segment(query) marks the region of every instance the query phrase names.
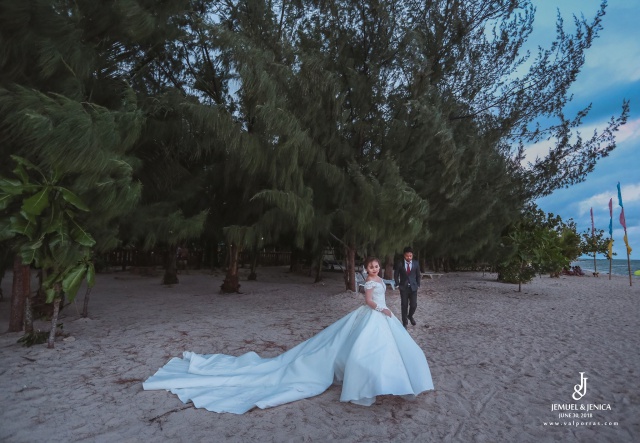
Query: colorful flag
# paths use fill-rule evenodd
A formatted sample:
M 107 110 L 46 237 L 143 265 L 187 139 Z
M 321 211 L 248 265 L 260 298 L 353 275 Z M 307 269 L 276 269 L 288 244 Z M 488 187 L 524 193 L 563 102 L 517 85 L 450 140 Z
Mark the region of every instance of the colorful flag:
M 623 207 L 623 204 L 621 194 L 621 189 L 620 184 L 618 181 L 617 187 L 619 203 L 620 208 L 621 207 Z
M 626 226 L 626 222 L 624 212 L 624 208 L 622 208 L 619 219 L 620 223 L 623 227 L 625 231 L 626 234 L 626 232 L 627 227 Z
M 593 214 L 593 209 L 591 206 L 590 214 L 591 214 L 592 232 L 592 236 L 595 235 L 594 219 Z
M 631 255 L 632 249 L 629 245 L 628 240 L 626 232 L 624 236 L 624 240 L 626 247 L 628 256 L 629 255 Z
M 624 209 L 622 201 L 621 189 L 619 181 L 617 185 L 619 204 L 621 208 L 620 219 L 620 223 L 624 229 L 624 237 L 623 237 L 626 247 L 627 253 L 627 257 L 629 268 L 629 277 L 630 287 L 632 284 L 632 280 L 630 264 L 630 255 L 632 251 L 628 241 L 627 232 L 626 222 L 624 213 Z
M 612 255 L 613 239 L 611 239 L 609 240 L 608 249 L 608 258 L 611 259 L 612 259 Z
M 611 218 L 613 214 L 612 205 L 612 200 L 614 199 L 610 198 L 609 205 L 610 216 Z
M 610 214 L 609 233 L 611 237 L 612 235 L 612 229 L 613 225 L 612 220 L 613 213 L 612 206 L 612 198 L 610 198 L 609 206 Z

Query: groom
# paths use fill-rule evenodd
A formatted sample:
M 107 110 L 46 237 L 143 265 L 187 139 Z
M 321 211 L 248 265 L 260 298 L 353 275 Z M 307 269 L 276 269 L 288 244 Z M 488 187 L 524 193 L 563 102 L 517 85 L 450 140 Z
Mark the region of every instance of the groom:
M 407 327 L 409 319 L 412 325 L 417 325 L 413 317 L 417 307 L 417 292 L 420 285 L 420 281 L 421 275 L 418 261 L 413 259 L 413 252 L 411 247 L 405 247 L 403 253 L 404 259 L 395 270 L 394 275 L 395 282 L 399 286 L 401 297 L 401 301 L 402 321 L 405 328 Z

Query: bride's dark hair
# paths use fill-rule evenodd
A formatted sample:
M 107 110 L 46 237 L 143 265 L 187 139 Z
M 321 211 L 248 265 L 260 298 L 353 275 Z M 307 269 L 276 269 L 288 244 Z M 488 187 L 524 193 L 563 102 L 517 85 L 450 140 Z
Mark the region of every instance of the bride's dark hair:
M 366 271 L 369 265 L 369 264 L 375 261 L 380 265 L 380 260 L 376 257 L 367 257 L 364 263 L 364 267 Z

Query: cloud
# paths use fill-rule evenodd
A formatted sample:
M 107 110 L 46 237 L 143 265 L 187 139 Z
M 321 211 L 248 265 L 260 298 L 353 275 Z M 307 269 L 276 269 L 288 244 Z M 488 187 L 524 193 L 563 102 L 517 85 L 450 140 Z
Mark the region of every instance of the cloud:
M 616 139 L 618 143 L 629 142 L 637 140 L 640 140 L 640 117 L 633 120 L 628 121 L 625 125 L 621 127 L 617 134 Z
M 617 189 L 612 186 L 612 191 L 601 193 L 590 197 L 579 202 L 579 214 L 582 215 L 589 212 L 591 208 L 608 208 L 609 199 L 613 198 L 614 207 L 618 205 L 617 193 Z M 623 204 L 639 201 L 640 201 L 640 183 L 634 183 L 636 184 L 624 185 L 621 186 L 621 192 L 623 200 Z
M 555 139 L 543 140 L 525 147 L 525 156 L 521 164 L 526 167 L 530 163 L 535 162 L 536 158 L 543 158 L 548 154 L 550 149 L 555 146 Z M 616 140 L 618 145 L 625 143 L 629 143 L 640 140 L 640 117 L 629 121 L 616 133 Z M 584 140 L 590 138 L 596 130 L 600 133 L 608 124 L 609 120 L 602 120 L 598 122 L 582 126 L 574 131 L 571 141 L 575 141 L 575 135 L 579 132 Z
M 603 85 L 622 84 L 631 84 L 640 80 L 640 48 L 633 39 L 627 38 L 628 46 L 620 45 L 625 40 L 618 40 L 592 48 L 586 53 L 586 59 L 583 71 L 578 77 L 578 81 L 572 85 L 571 91 L 579 96 L 590 95 L 595 91 L 603 89 Z
M 522 166 L 527 167 L 530 163 L 534 163 L 537 158 L 544 158 L 548 154 L 550 149 L 554 146 L 554 140 L 544 140 L 528 146 L 525 146 L 524 157 L 521 163 Z

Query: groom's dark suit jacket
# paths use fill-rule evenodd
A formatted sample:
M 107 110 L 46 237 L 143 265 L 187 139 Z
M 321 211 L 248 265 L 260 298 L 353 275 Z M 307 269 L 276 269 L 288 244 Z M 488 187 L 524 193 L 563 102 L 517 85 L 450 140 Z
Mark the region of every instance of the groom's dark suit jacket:
M 415 291 L 419 288 L 420 284 L 421 275 L 418 260 L 412 260 L 411 265 L 411 270 L 409 274 L 407 274 L 406 267 L 406 263 L 404 258 L 398 265 L 394 273 L 394 278 L 396 283 L 401 289 L 405 289 L 410 283 L 411 290 Z

